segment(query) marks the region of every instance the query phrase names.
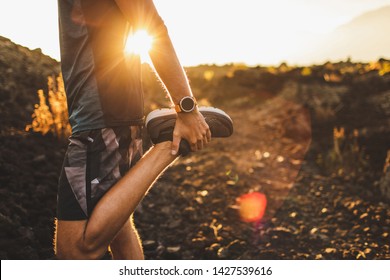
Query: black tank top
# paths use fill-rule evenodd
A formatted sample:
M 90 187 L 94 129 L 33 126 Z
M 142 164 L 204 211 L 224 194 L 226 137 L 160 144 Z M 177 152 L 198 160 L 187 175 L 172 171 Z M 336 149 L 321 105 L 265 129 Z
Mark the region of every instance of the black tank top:
M 144 116 L 143 107 L 143 96 L 141 80 L 141 63 L 139 57 L 129 59 L 124 52 L 124 48 L 130 24 L 119 9 L 114 0 L 58 0 L 61 56 L 61 65 L 68 105 L 69 119 L 73 133 L 86 130 L 125 125 L 142 125 Z

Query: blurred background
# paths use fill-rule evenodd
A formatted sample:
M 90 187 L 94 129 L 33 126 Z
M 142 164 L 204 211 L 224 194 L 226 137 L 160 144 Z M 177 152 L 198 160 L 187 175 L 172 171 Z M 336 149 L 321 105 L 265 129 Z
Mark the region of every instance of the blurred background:
M 135 221 L 142 237 L 146 259 L 389 259 L 390 201 L 390 14 L 390 1 L 380 0 L 309 1 L 299 0 L 238 0 L 154 0 L 165 21 L 189 78 L 192 89 L 200 104 L 221 108 L 233 118 L 235 133 L 228 139 L 214 139 L 207 149 L 178 160 L 161 177 L 135 212 Z M 54 259 L 52 244 L 56 202 L 57 182 L 70 131 L 67 116 L 66 98 L 60 73 L 56 1 L 42 0 L 38 1 L 14 0 L 0 5 L 0 259 Z M 146 113 L 157 108 L 170 106 L 169 100 L 148 63 L 143 63 L 143 76 Z M 141 37 L 140 51 L 145 52 L 149 38 L 144 33 Z M 151 146 L 145 132 L 145 150 Z

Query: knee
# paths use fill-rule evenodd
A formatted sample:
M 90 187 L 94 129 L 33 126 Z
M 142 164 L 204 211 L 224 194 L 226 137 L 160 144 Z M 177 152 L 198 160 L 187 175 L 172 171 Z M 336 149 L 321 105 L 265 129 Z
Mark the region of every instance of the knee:
M 56 223 L 56 227 L 54 245 L 54 249 L 56 258 L 61 260 L 82 259 L 86 260 L 89 259 L 99 259 L 103 257 L 106 252 L 108 246 L 109 245 L 105 246 L 99 243 L 98 238 L 91 238 L 91 236 L 85 236 L 85 222 L 72 222 L 60 221 Z M 95 235 L 96 237 L 99 235 Z
M 60 260 L 88 260 L 101 259 L 106 252 L 107 248 L 100 245 L 96 241 L 84 238 L 84 236 L 80 236 L 76 239 L 74 235 L 73 238 L 61 238 L 61 236 L 57 236 L 55 240 L 54 251 L 56 258 Z
M 106 252 L 106 249 L 101 248 L 95 244 L 86 242 L 78 242 L 75 244 L 67 244 L 61 245 L 57 244 L 55 251 L 55 255 L 57 259 L 62 260 L 97 260 L 102 258 Z
M 107 250 L 107 246 L 103 246 L 95 240 L 85 239 L 84 239 L 77 243 L 76 247 L 76 251 L 78 251 L 85 259 L 89 259 L 94 260 L 100 259 L 103 257 Z

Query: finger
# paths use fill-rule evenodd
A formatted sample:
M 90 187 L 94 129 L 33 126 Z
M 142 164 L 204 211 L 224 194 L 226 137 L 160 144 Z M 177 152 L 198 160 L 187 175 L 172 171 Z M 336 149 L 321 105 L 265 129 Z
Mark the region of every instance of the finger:
M 206 145 L 210 142 L 207 136 L 207 135 L 206 133 L 203 137 L 203 141 L 204 145 Z
M 210 142 L 211 140 L 211 134 L 209 129 L 207 129 L 203 134 L 203 138 L 204 144 L 206 144 Z
M 211 142 L 211 135 L 212 137 L 211 132 L 209 128 L 206 133 L 206 135 L 208 142 Z
M 191 150 L 192 152 L 196 152 L 198 149 L 197 142 L 195 141 L 193 142 L 191 142 Z
M 173 135 L 173 139 L 171 148 L 172 150 L 172 155 L 176 155 L 178 154 L 181 138 L 181 137 L 177 135 L 174 132 Z
M 203 148 L 203 139 L 201 139 L 197 141 L 197 146 L 198 150 L 202 150 Z

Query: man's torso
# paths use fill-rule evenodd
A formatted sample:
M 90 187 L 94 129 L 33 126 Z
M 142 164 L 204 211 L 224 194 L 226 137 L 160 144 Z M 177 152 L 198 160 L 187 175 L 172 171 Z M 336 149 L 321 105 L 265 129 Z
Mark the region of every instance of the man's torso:
M 68 102 L 69 118 L 73 132 L 99 128 L 126 125 L 138 125 L 143 123 L 143 101 L 141 79 L 141 65 L 138 59 L 127 60 L 123 51 L 129 25 L 127 21 L 113 0 L 58 0 L 59 10 L 61 53 L 61 62 L 63 75 Z

